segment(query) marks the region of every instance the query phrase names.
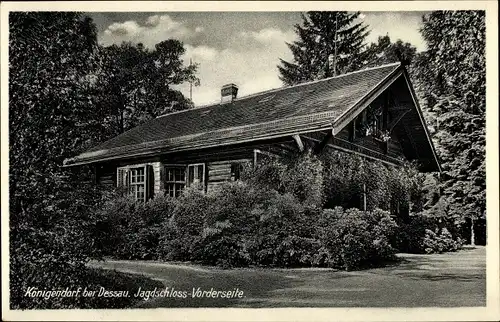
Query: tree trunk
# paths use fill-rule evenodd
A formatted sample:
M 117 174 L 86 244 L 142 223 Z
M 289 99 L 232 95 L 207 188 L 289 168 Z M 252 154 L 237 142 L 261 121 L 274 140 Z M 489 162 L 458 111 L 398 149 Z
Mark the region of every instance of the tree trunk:
M 120 133 L 123 133 L 124 131 L 124 110 L 121 110 L 120 115 Z
M 366 184 L 363 184 L 363 210 L 366 211 L 367 209 L 367 201 L 366 188 Z
M 475 219 L 471 218 L 471 240 L 470 244 L 473 246 L 475 246 L 475 241 L 474 224 L 474 220 Z

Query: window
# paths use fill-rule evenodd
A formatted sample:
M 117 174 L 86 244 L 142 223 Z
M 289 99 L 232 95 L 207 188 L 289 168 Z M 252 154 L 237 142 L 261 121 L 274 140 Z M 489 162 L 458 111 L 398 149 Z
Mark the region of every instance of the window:
M 126 188 L 127 191 L 133 196 L 135 200 L 144 202 L 153 196 L 154 184 L 154 177 L 153 170 L 151 165 L 137 165 L 131 166 L 121 167 L 117 169 L 117 186 Z
M 187 187 L 193 185 L 198 184 L 201 189 L 205 189 L 205 163 L 200 163 L 198 164 L 192 164 L 187 166 L 183 165 L 171 165 L 165 167 L 165 190 L 166 194 L 172 197 L 179 197 L 182 193 L 187 185 Z
M 165 190 L 166 194 L 172 197 L 179 197 L 183 191 L 185 187 L 186 183 L 186 172 L 185 167 L 181 167 L 177 166 L 178 167 L 166 167 L 165 170 L 166 177 L 165 184 Z
M 146 193 L 146 181 L 145 168 L 137 168 L 133 169 L 130 169 L 129 173 L 130 177 L 130 180 L 129 189 L 131 193 L 135 198 L 136 200 L 141 201 L 145 201 Z
M 187 182 L 188 186 L 196 185 L 199 189 L 204 191 L 205 189 L 205 164 L 201 163 L 199 164 L 193 164 L 189 165 L 187 169 L 188 171 L 188 180 Z

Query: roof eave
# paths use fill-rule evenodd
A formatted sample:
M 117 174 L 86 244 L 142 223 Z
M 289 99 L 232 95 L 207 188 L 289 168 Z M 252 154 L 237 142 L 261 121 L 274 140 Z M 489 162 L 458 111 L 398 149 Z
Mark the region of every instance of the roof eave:
M 333 128 L 330 121 L 326 120 L 324 125 L 301 127 L 303 128 L 288 130 L 283 130 L 276 133 L 261 135 L 252 135 L 251 137 L 242 139 L 226 139 L 225 142 L 220 142 L 215 139 L 211 141 L 206 141 L 198 142 L 198 144 L 180 146 L 172 148 L 167 145 L 158 145 L 133 152 L 94 158 L 79 158 L 79 156 L 69 159 L 64 160 L 63 167 L 69 167 L 85 165 L 110 161 L 115 161 L 134 158 L 155 156 L 159 154 L 166 154 L 211 148 L 236 144 L 240 144 L 252 142 L 292 136 L 298 134 L 308 133 L 314 131 L 332 130 Z

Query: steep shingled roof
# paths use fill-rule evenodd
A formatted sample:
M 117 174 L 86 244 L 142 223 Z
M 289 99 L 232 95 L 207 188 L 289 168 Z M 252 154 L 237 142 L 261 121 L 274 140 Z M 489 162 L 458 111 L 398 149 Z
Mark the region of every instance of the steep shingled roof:
M 101 144 L 75 157 L 65 161 L 65 165 L 75 165 L 142 155 L 148 155 L 245 142 L 253 140 L 272 138 L 317 130 L 328 129 L 346 112 L 355 107 L 386 80 L 401 69 L 399 63 L 395 63 L 341 75 L 334 77 L 293 86 L 276 89 L 239 98 L 230 103 L 210 105 L 164 115 L 136 127 Z

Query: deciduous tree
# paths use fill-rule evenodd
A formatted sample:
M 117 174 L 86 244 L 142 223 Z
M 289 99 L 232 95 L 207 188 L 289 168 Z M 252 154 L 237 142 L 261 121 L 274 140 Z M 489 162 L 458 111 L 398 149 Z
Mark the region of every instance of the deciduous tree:
M 124 43 L 101 48 L 100 53 L 100 59 L 101 67 L 97 75 L 97 98 L 96 102 L 103 114 L 105 127 L 111 137 L 121 133 L 147 120 L 169 112 L 185 109 L 193 106 L 192 102 L 183 96 L 181 92 L 171 87 L 189 81 L 195 83 L 199 82 L 195 75 L 197 65 L 184 66 L 181 58 L 185 51 L 182 43 L 178 40 L 170 39 L 156 44 L 154 49 L 149 49 L 140 44 Z
M 99 122 L 95 117 L 91 91 L 91 77 L 96 68 L 97 43 L 95 26 L 90 19 L 76 13 L 32 12 L 12 12 L 9 17 L 9 136 L 10 254 L 10 276 L 11 306 L 15 308 L 28 308 L 38 305 L 45 306 L 41 301 L 22 296 L 28 287 L 53 288 L 62 286 L 71 287 L 78 278 L 78 271 L 92 253 L 90 230 L 85 226 L 93 224 L 88 217 L 88 198 L 92 196 L 92 189 L 86 185 L 84 178 L 88 179 L 88 172 L 71 173 L 61 167 L 63 159 L 82 151 L 87 142 L 94 140 L 95 130 Z
M 485 217 L 485 114 L 486 110 L 485 95 L 485 16 L 484 11 L 437 11 L 424 16 L 421 32 L 427 44 L 428 50 L 419 55 L 414 72 L 419 86 L 424 109 L 435 115 L 437 131 L 435 135 L 436 145 L 443 169 L 440 199 L 431 210 L 438 209 L 444 210 L 449 216 L 453 216 L 460 223 L 466 219 L 473 220 Z
M 416 47 L 407 42 L 404 42 L 399 39 L 395 42 L 391 42 L 391 38 L 387 35 L 378 37 L 377 43 L 371 43 L 366 49 L 363 54 L 364 58 L 365 67 L 379 66 L 385 64 L 403 61 L 407 64 L 411 64 L 416 54 Z

